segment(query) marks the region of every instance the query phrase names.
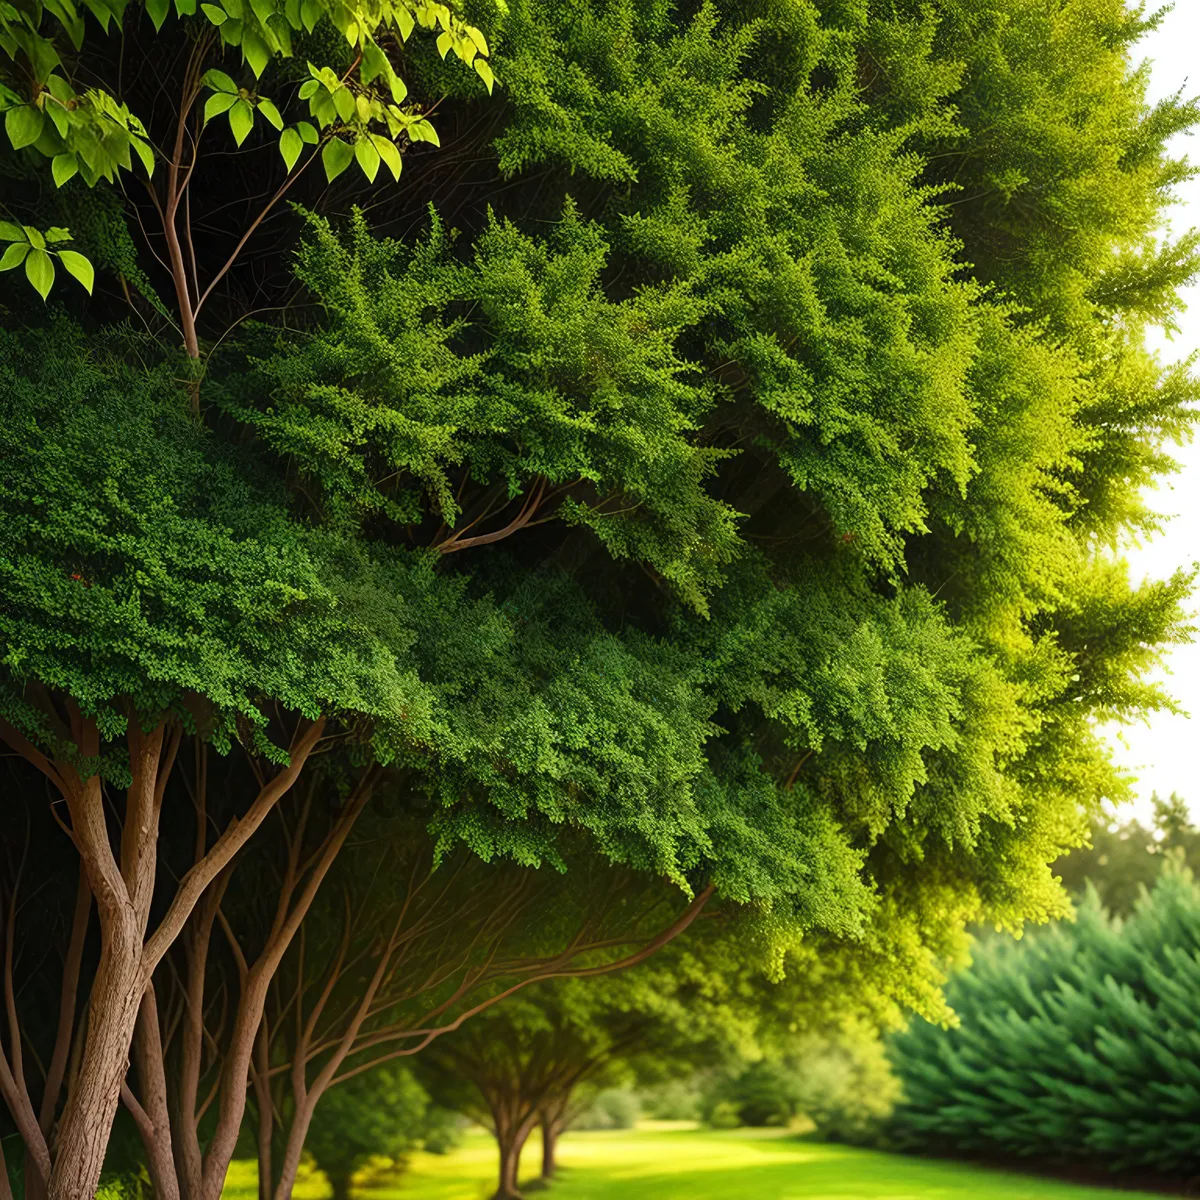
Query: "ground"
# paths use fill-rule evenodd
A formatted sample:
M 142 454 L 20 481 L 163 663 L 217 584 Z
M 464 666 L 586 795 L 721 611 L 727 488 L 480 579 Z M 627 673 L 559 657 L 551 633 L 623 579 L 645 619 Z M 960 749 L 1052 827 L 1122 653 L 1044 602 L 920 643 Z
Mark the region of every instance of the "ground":
M 545 1200 L 783 1200 L 1009 1200 L 1149 1200 L 1150 1193 L 1110 1191 L 944 1162 L 894 1156 L 852 1148 L 815 1144 L 767 1131 L 640 1130 L 632 1132 L 572 1134 L 561 1145 L 562 1175 Z M 495 1153 L 490 1138 L 471 1134 L 460 1149 L 447 1156 L 416 1155 L 410 1171 L 397 1183 L 363 1192 L 363 1200 L 484 1200 L 494 1187 Z M 237 1163 L 224 1200 L 254 1200 L 252 1167 Z M 533 1139 L 526 1151 L 523 1173 L 532 1178 L 538 1169 L 538 1146 Z M 296 1200 L 315 1200 L 327 1194 L 315 1178 L 298 1191 Z

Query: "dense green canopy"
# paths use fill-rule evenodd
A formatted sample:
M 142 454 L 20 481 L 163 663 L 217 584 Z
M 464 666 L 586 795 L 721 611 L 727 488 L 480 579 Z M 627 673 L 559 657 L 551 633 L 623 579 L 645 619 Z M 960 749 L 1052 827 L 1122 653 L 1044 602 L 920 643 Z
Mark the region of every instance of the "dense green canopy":
M 369 35 L 316 20 L 273 58 L 225 50 L 199 17 L 121 10 L 148 71 L 127 87 L 168 172 L 167 238 L 182 216 L 192 259 L 155 263 L 163 199 L 112 191 L 99 172 L 51 186 L 49 157 L 20 135 L 31 106 L 20 45 L 0 40 L 9 143 L 0 152 L 4 215 L 37 231 L 65 226 L 99 270 L 95 300 L 54 290 L 45 316 L 17 271 L 1 276 L 0 732 L 28 765 L 11 767 L 28 803 L 42 803 L 45 763 L 128 786 L 146 730 L 184 730 L 230 754 L 231 796 L 253 796 L 311 719 L 324 763 L 313 786 L 343 798 L 374 762 L 397 769 L 379 788 L 429 804 L 440 849 L 561 867 L 564 843 L 749 909 L 757 944 L 778 967 L 790 952 L 819 970 L 822 938 L 857 938 L 882 997 L 936 1014 L 939 963 L 971 920 L 1015 926 L 1065 911 L 1049 863 L 1084 836 L 1089 812 L 1124 789 L 1095 727 L 1165 703 L 1141 675 L 1162 646 L 1183 636 L 1184 577 L 1134 587 L 1107 549 L 1124 530 L 1153 528 L 1141 488 L 1170 464 L 1163 443 L 1189 430 L 1198 386 L 1184 369 L 1163 370 L 1143 346 L 1145 322 L 1167 320 L 1197 262 L 1195 242 L 1156 243 L 1172 186 L 1188 173 L 1163 147 L 1197 113 L 1181 100 L 1150 108 L 1132 55 L 1147 19 L 1116 1 L 755 0 L 752 5 L 622 0 L 481 0 L 462 15 L 487 36 L 497 96 L 421 38 L 402 47 L 411 94 L 437 104 L 438 150 L 410 132 L 402 184 L 368 185 L 365 163 L 327 188 L 250 131 L 239 155 L 208 133 L 195 172 L 180 158 L 191 120 L 157 97 L 200 94 L 198 70 L 215 63 L 265 118 L 258 87 L 293 121 L 316 95 L 295 63 L 310 52 L 370 106 L 380 78 L 352 78 Z M 117 41 L 92 37 L 65 58 L 117 79 Z M 285 186 L 297 206 L 254 221 L 256 198 Z M 185 785 L 163 782 L 168 824 Z M 350 124 L 319 134 L 349 147 Z

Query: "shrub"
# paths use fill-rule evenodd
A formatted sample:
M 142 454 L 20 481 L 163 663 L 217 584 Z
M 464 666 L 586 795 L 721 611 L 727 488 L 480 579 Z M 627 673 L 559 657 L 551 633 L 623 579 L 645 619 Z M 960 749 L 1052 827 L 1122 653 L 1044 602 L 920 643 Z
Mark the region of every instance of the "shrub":
M 918 1023 L 894 1040 L 889 1051 L 903 1084 L 904 1098 L 888 1127 L 891 1139 L 902 1148 L 1030 1157 L 1059 1162 L 1101 1162 L 1114 1170 L 1140 1170 L 1187 1178 L 1200 1170 L 1200 1018 L 1195 1001 L 1200 988 L 1200 891 L 1187 869 L 1169 866 L 1124 923 L 1111 918 L 1090 891 L 1074 924 L 1061 924 L 1014 943 L 999 938 L 981 944 L 973 966 L 951 981 L 947 994 L 962 1023 L 956 1030 Z

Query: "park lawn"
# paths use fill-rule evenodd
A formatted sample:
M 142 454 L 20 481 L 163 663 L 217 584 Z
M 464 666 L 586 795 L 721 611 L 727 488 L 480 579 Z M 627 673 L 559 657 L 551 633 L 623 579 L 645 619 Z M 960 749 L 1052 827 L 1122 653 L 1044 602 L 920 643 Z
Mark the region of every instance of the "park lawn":
M 971 1200 L 1149 1200 L 1149 1192 L 1119 1192 L 973 1167 L 965 1164 L 909 1158 L 853 1148 L 809 1143 L 772 1131 L 637 1131 L 629 1132 L 575 1133 L 562 1140 L 560 1158 L 564 1170 L 546 1199 L 561 1200 L 946 1200 L 961 1197 Z M 458 1150 L 447 1156 L 415 1155 L 411 1169 L 398 1183 L 362 1191 L 362 1200 L 485 1200 L 494 1190 L 495 1150 L 489 1137 L 473 1133 Z M 240 1163 L 224 1200 L 254 1200 L 253 1181 Z M 530 1179 L 537 1172 L 538 1147 L 532 1138 L 524 1160 Z M 317 1200 L 326 1193 L 314 1177 L 296 1200 Z

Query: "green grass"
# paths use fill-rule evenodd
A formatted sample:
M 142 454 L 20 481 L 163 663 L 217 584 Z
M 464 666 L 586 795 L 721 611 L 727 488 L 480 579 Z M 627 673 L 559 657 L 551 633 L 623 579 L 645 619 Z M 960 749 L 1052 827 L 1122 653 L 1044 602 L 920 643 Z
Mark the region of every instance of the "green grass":
M 772 1132 L 740 1130 L 730 1132 L 641 1130 L 634 1132 L 573 1134 L 564 1138 L 561 1149 L 562 1174 L 545 1200 L 945 1200 L 958 1197 L 980 1200 L 1149 1200 L 1150 1194 L 1085 1187 L 952 1163 L 895 1156 L 858 1149 L 809 1143 Z M 362 1200 L 484 1200 L 494 1190 L 495 1152 L 490 1138 L 472 1134 L 459 1150 L 447 1156 L 416 1155 L 411 1170 L 399 1183 L 362 1192 Z M 253 1200 L 252 1178 L 247 1178 L 242 1164 L 237 1164 L 225 1200 Z M 315 1178 L 297 1193 L 297 1200 L 317 1200 L 326 1193 Z M 537 1171 L 539 1146 L 531 1139 L 524 1162 L 531 1176 Z

